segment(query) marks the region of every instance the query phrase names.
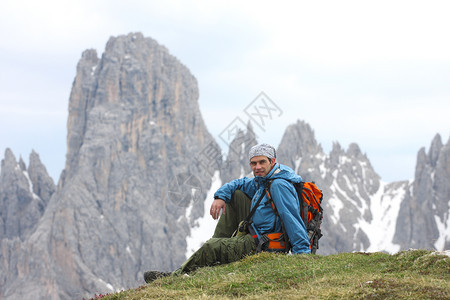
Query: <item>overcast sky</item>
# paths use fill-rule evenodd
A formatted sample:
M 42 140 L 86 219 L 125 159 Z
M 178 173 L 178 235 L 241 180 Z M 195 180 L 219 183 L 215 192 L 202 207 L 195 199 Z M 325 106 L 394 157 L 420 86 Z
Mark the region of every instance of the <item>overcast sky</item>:
M 280 110 L 261 128 L 254 128 L 259 140 L 278 145 L 287 126 L 301 119 L 310 124 L 318 141 L 328 154 L 335 141 L 345 149 L 354 141 L 368 157 L 376 171 L 385 182 L 413 179 L 418 149 L 425 146 L 428 151 L 432 139 L 438 132 L 446 144 L 450 134 L 450 1 L 229 1 L 67 0 L 1 0 L 0 8 L 0 159 L 4 157 L 5 148 L 10 148 L 18 158 L 22 157 L 27 164 L 32 148 L 36 151 L 56 182 L 65 164 L 68 101 L 77 63 L 85 49 L 94 48 L 101 56 L 109 37 L 138 32 L 156 40 L 187 66 L 198 81 L 202 114 L 211 133 L 220 142 L 221 133 L 237 118 L 245 122 L 249 119 L 244 111 L 263 91 Z

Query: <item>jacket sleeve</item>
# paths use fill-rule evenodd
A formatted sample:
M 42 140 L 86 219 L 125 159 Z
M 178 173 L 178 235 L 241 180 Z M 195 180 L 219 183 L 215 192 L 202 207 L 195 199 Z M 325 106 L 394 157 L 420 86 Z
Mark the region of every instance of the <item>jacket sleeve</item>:
M 292 246 L 292 251 L 294 254 L 303 253 L 310 253 L 309 243 L 309 239 L 307 235 L 306 228 L 304 223 L 300 216 L 300 211 L 298 197 L 294 187 L 291 183 L 285 180 L 274 180 L 270 188 L 271 195 L 280 217 L 283 222 Z
M 215 199 L 219 198 L 225 200 L 225 202 L 229 203 L 231 199 L 231 196 L 235 190 L 240 190 L 252 199 L 256 191 L 256 185 L 253 178 L 242 178 L 236 179 L 225 184 L 215 192 L 214 197 Z

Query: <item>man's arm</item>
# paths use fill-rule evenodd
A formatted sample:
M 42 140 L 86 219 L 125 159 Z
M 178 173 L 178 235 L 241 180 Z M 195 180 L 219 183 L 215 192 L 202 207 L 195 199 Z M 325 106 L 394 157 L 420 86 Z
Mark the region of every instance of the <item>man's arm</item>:
M 252 198 L 256 191 L 256 187 L 253 179 L 245 177 L 244 178 L 236 179 L 232 181 L 225 184 L 215 192 L 214 196 L 215 200 L 213 202 L 211 206 L 210 213 L 213 219 L 217 219 L 220 213 L 220 209 L 222 209 L 225 215 L 225 208 L 226 204 L 231 200 L 231 196 L 236 190 L 240 190 Z
M 292 246 L 292 253 L 310 253 L 309 243 L 309 239 L 307 235 L 305 224 L 301 218 L 300 213 L 298 197 L 294 187 L 291 183 L 285 180 L 274 180 L 270 189 L 271 195 L 280 217 L 283 222 Z
M 215 192 L 214 197 L 216 199 L 221 199 L 228 203 L 231 199 L 231 195 L 237 190 L 241 190 L 247 195 L 252 198 L 256 191 L 256 186 L 253 178 L 244 177 L 237 179 L 233 180 L 225 184 Z

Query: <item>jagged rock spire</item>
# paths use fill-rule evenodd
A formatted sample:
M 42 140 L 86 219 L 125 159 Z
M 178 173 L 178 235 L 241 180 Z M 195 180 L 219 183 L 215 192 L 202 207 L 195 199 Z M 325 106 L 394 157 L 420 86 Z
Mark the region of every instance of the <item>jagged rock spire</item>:
M 450 175 L 450 139 L 444 146 L 438 133 L 431 143 L 428 153 L 428 155 L 423 147 L 418 151 L 416 167 L 415 178 L 412 184 L 412 193 L 407 194 L 401 206 L 396 228 L 395 241 L 405 248 L 410 247 L 414 248 L 443 250 L 450 248 L 450 209 L 449 205 L 450 193 L 450 187 L 449 183 Z
M 5 157 L 1 162 L 0 185 L 0 242 L 3 238 L 12 239 L 16 237 L 22 240 L 29 236 L 35 229 L 46 208 L 47 204 L 55 190 L 55 185 L 41 162 L 37 153 L 33 151 L 30 156 L 30 165 L 27 170 L 26 166 L 22 158 L 17 161 L 11 149 L 7 148 L 5 152 Z

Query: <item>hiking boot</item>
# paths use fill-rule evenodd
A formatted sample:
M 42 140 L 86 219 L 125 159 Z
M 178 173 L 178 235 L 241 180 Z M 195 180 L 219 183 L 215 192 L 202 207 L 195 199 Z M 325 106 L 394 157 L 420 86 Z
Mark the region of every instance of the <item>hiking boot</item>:
M 148 271 L 144 273 L 144 279 L 146 283 L 150 283 L 159 278 L 165 277 L 170 275 L 171 273 L 166 272 L 154 271 Z

